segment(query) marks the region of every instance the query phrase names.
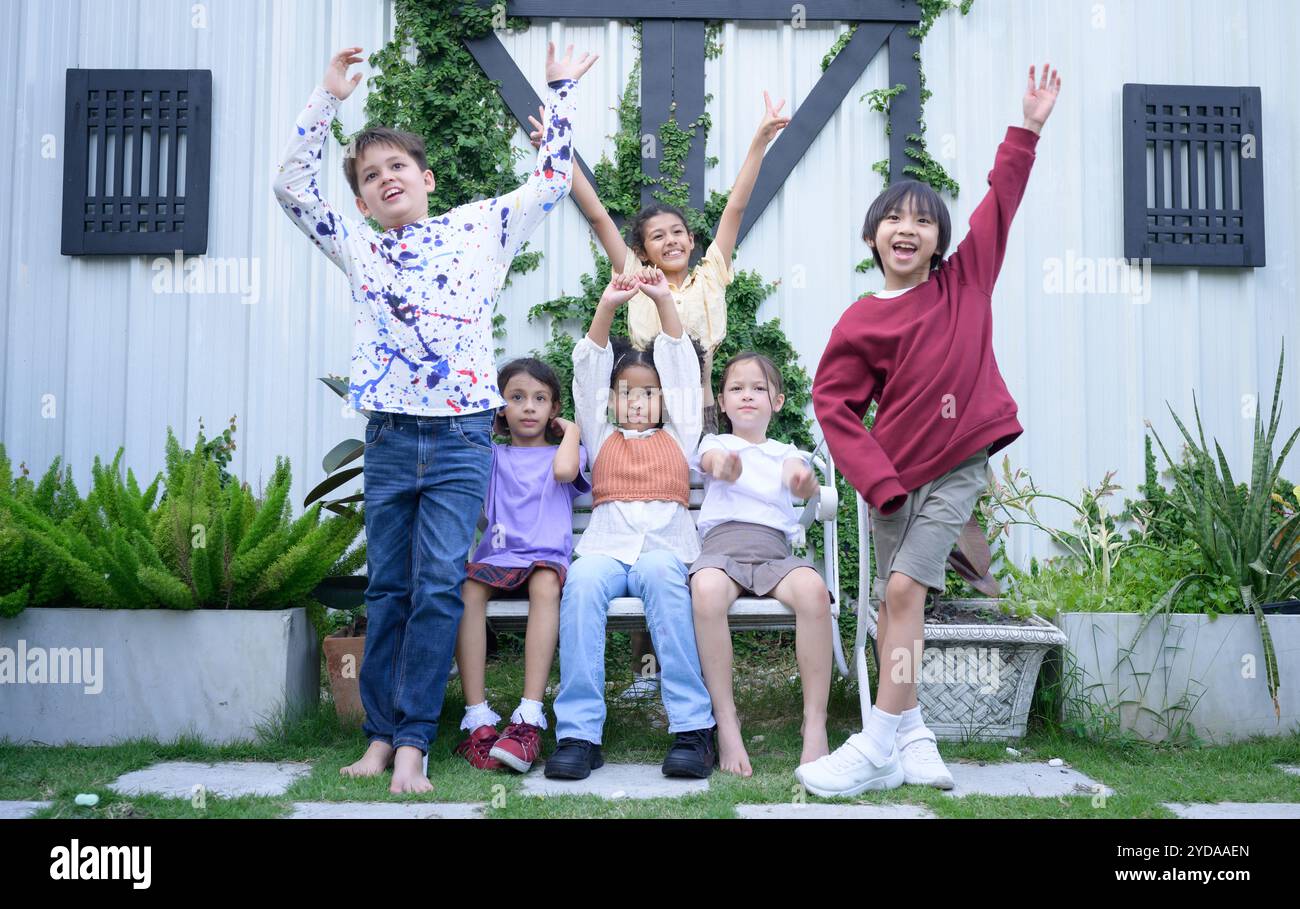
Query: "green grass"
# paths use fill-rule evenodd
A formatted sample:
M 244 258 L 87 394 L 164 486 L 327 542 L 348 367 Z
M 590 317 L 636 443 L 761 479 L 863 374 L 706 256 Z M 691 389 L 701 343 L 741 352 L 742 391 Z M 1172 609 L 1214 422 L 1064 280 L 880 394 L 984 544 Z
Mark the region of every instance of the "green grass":
M 218 747 L 184 739 L 168 744 L 140 740 L 109 747 L 30 747 L 0 743 L 0 799 L 52 801 L 37 817 L 276 817 L 289 812 L 293 801 L 422 801 L 428 797 L 390 795 L 387 776 L 363 780 L 344 779 L 338 770 L 362 753 L 366 743 L 358 725 L 339 723 L 328 701 L 306 717 L 267 728 L 257 743 Z M 1083 795 L 1060 798 L 946 797 L 934 790 L 913 786 L 839 801 L 854 804 L 908 804 L 925 806 L 941 817 L 1020 818 L 1044 817 L 1111 818 L 1170 817 L 1161 802 L 1300 801 L 1300 777 L 1282 773 L 1277 764 L 1300 764 L 1300 734 L 1214 747 L 1166 747 L 1119 741 L 1097 743 L 1037 725 L 1016 746 L 1022 757 L 1009 758 L 1002 743 L 940 744 L 946 761 L 1043 761 L 1056 756 L 1078 771 L 1113 788 L 1116 794 L 1105 798 Z M 803 797 L 792 774 L 800 753 L 799 727 L 801 704 L 791 634 L 738 636 L 738 700 L 755 775 L 743 780 L 715 771 L 707 793 L 669 799 L 609 801 L 591 796 L 537 798 L 520 795 L 521 777 L 510 772 L 478 772 L 453 754 L 464 703 L 458 681 L 449 684 L 439 737 L 430 749 L 429 772 L 437 801 L 486 803 L 488 817 L 733 817 L 736 804 L 789 802 Z M 225 799 L 209 795 L 197 806 L 188 799 L 117 795 L 107 786 L 121 774 L 167 760 L 213 761 L 244 760 L 309 762 L 313 770 L 282 797 Z M 607 658 L 611 699 L 604 746 L 607 762 L 660 763 L 670 742 L 661 708 L 621 704 L 612 696 L 632 679 L 626 636 L 614 635 Z M 522 656 L 513 649 L 488 663 L 488 697 L 499 713 L 508 713 L 517 702 L 522 683 Z M 856 688 L 836 678 L 831 693 L 829 731 L 833 748 L 859 727 Z M 98 793 L 101 802 L 94 808 L 78 807 L 73 800 L 78 793 Z M 543 754 L 553 748 L 553 734 L 548 732 Z

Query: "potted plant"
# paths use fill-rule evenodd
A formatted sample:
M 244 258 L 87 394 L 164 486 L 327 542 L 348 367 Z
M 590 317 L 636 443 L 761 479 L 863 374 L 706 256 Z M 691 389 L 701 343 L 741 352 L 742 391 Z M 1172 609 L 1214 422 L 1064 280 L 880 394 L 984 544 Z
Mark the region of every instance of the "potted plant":
M 213 742 L 247 740 L 267 721 L 311 707 L 318 697 L 320 657 L 311 615 L 322 610 L 309 595 L 324 576 L 354 572 L 359 550 L 351 548 L 362 526 L 358 515 L 322 518 L 319 505 L 292 519 L 289 509 L 290 467 L 281 458 L 261 497 L 224 470 L 233 441 L 215 447 L 201 435 L 193 451 L 183 450 L 169 429 L 165 469 L 142 492 L 132 472 L 121 473 L 122 450 L 107 467 L 96 458 L 91 490 L 83 499 L 57 460 L 39 483 L 11 475 L 10 464 L 0 448 L 0 596 L 6 618 L 0 619 L 0 668 L 25 677 L 6 692 L 6 711 L 0 711 L 0 739 L 103 745 L 119 739 L 144 737 L 168 740 L 191 732 Z
M 365 717 L 359 690 L 359 674 L 364 653 L 365 637 L 365 605 L 361 604 L 331 611 L 329 630 L 323 641 L 323 647 L 332 700 L 337 714 L 341 719 Z M 358 589 L 358 596 L 363 596 L 365 577 L 348 579 L 362 582 Z
M 1014 600 L 1034 603 L 1040 613 L 1051 614 L 1067 636 L 1062 709 L 1079 728 L 1116 731 L 1149 740 L 1205 739 L 1220 742 L 1258 734 L 1286 734 L 1300 721 L 1294 665 L 1285 665 L 1300 647 L 1300 616 L 1265 613 L 1264 601 L 1286 602 L 1300 587 L 1295 568 L 1300 556 L 1300 520 L 1283 498 L 1279 508 L 1280 469 L 1295 433 L 1272 459 L 1280 414 L 1281 361 L 1269 423 L 1256 416 L 1250 485 L 1235 483 L 1219 445 L 1211 455 L 1197 414 L 1197 438 L 1173 415 L 1186 443 L 1184 456 L 1176 462 L 1152 432 L 1170 468 L 1171 489 L 1160 482 L 1149 437 L 1143 498 L 1113 517 L 1104 503 L 1117 490 L 1110 475 L 1078 504 L 1041 492 L 1020 471 L 1013 475 L 1005 464 L 994 498 L 1005 525 L 1028 524 L 1050 535 L 1063 554 L 1024 573 L 1011 567 Z M 1038 519 L 1032 503 L 1039 498 L 1063 502 L 1075 512 L 1075 533 L 1056 530 Z
M 1300 433 L 1299 427 L 1290 434 L 1274 460 L 1274 450 L 1281 417 L 1280 393 L 1284 372 L 1284 345 L 1280 354 L 1267 428 L 1259 409 L 1255 410 L 1250 483 L 1246 485 L 1235 482 L 1222 449 L 1216 439 L 1213 454 L 1207 443 L 1195 396 L 1193 400 L 1197 434 L 1195 438 L 1170 406 L 1170 412 L 1184 440 L 1186 457 L 1176 463 L 1153 428 L 1153 435 L 1175 479 L 1168 501 L 1173 517 L 1187 529 L 1205 561 L 1207 571 L 1190 573 L 1178 581 L 1147 616 L 1148 622 L 1168 609 L 1168 604 L 1186 584 L 1209 577 L 1228 577 L 1237 589 L 1239 612 L 1253 619 L 1258 631 L 1263 674 L 1277 726 L 1287 732 L 1299 717 L 1294 684 L 1287 706 L 1288 724 L 1284 726 L 1280 691 L 1283 683 L 1274 638 L 1275 632 L 1285 636 L 1284 654 L 1300 651 L 1300 617 L 1279 614 L 1270 621 L 1261 604 L 1284 603 L 1300 592 L 1300 578 L 1294 568 L 1300 560 L 1300 513 L 1290 513 L 1279 524 L 1274 518 L 1274 497 L 1283 463 Z

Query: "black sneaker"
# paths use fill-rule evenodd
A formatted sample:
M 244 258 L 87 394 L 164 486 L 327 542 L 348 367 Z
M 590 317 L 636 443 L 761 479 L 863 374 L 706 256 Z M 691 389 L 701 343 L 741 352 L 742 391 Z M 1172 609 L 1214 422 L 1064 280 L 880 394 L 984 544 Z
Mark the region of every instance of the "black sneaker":
M 574 738 L 565 738 L 558 741 L 556 749 L 546 760 L 544 768 L 545 778 L 579 780 L 587 778 L 592 770 L 600 768 L 604 763 L 600 745 Z
M 708 778 L 719 761 L 715 740 L 716 726 L 707 728 L 678 733 L 674 743 L 670 748 L 662 766 L 663 774 L 670 777 Z

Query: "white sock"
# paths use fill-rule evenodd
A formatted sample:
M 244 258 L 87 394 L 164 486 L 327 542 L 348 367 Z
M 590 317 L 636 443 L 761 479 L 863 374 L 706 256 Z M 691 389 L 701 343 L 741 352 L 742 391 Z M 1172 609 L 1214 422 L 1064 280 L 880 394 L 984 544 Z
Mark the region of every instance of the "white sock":
M 472 731 L 481 726 L 486 725 L 495 727 L 502 718 L 492 710 L 489 704 L 486 700 L 479 704 L 467 706 L 460 728 L 464 730 Z
M 901 716 L 884 712 L 878 707 L 873 707 L 863 732 L 868 746 L 868 756 L 878 765 L 883 765 L 894 751 L 895 746 L 894 742 Z
M 919 705 L 912 708 L 905 710 L 901 713 L 897 733 L 898 737 L 903 737 L 908 733 L 921 728 L 924 728 L 925 724 L 920 711 Z
M 511 716 L 511 723 L 526 723 L 544 729 L 548 727 L 542 702 L 528 699 L 522 698 L 517 708 Z

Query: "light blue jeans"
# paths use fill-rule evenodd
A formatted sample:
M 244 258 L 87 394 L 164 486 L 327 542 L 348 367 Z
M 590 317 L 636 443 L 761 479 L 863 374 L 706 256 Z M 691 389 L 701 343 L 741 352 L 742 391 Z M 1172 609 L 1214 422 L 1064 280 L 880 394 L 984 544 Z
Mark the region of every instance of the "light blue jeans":
M 559 636 L 561 683 L 554 705 L 557 739 L 574 738 L 600 744 L 606 714 L 605 691 L 605 654 L 607 614 L 611 599 L 629 596 L 643 599 L 647 624 L 659 662 L 662 695 L 672 734 L 715 726 L 709 694 L 703 679 L 694 631 L 692 606 L 685 565 L 675 556 L 665 551 L 644 552 L 631 567 L 609 556 L 595 555 L 575 559 L 568 572 L 562 594 Z

